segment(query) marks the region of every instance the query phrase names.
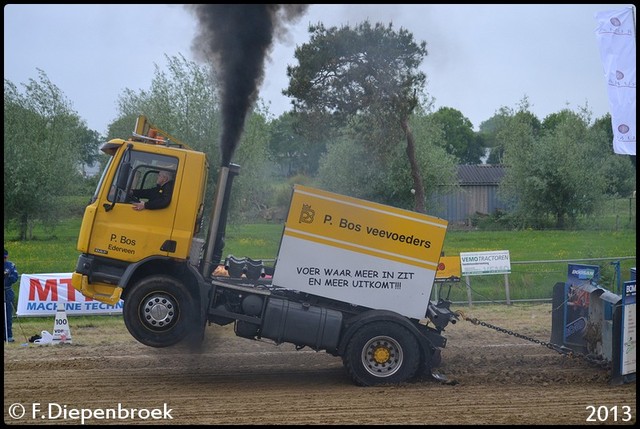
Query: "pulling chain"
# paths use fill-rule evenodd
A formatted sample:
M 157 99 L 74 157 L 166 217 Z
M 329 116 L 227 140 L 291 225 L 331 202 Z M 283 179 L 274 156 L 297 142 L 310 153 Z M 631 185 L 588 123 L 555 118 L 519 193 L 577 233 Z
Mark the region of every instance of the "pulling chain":
M 510 330 L 496 326 L 486 322 L 481 321 L 476 318 L 472 318 L 465 315 L 462 311 L 459 310 L 455 312 L 457 314 L 463 319 L 470 322 L 475 325 L 484 326 L 502 333 L 532 342 L 546 347 L 570 358 L 581 358 L 594 365 L 604 368 L 609 368 L 610 364 L 608 360 L 589 354 L 587 355 L 573 350 L 567 347 L 539 340 Z

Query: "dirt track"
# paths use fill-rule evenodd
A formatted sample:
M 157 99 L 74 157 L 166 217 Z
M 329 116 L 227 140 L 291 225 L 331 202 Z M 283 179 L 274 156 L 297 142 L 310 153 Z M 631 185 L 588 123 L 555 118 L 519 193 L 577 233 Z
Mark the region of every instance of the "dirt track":
M 79 423 L 78 418 L 62 420 L 64 409 L 69 417 L 77 409 L 119 409 L 169 409 L 170 419 L 137 418 L 124 420 L 116 418 L 87 419 L 86 423 L 101 424 L 406 424 L 586 424 L 592 407 L 600 408 L 600 419 L 596 412 L 594 424 L 634 424 L 636 420 L 636 384 L 610 385 L 610 370 L 597 367 L 580 359 L 569 358 L 538 344 L 463 321 L 449 326 L 445 332 L 449 342 L 443 353 L 443 364 L 437 371 L 448 378 L 449 383 L 423 380 L 401 385 L 363 388 L 352 384 L 339 358 L 306 349 L 296 351 L 293 346 L 247 340 L 234 336 L 232 327 L 208 326 L 206 342 L 197 354 L 183 347 L 153 349 L 137 343 L 120 324 L 105 332 L 95 327 L 74 327 L 74 319 L 69 318 L 74 344 L 56 345 L 20 345 L 19 340 L 4 347 L 4 422 L 11 424 Z M 550 304 L 531 306 L 498 306 L 462 308 L 468 315 L 542 341 L 549 341 L 551 326 Z M 26 414 L 20 418 L 11 418 L 20 408 L 16 403 L 26 408 Z M 55 420 L 44 417 L 49 408 L 60 417 Z M 33 416 L 34 402 L 43 412 Z

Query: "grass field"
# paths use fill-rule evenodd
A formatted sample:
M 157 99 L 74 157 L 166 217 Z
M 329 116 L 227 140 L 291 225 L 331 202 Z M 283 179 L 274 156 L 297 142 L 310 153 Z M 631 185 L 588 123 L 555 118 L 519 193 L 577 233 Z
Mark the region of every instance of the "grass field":
M 468 231 L 452 230 L 447 233 L 443 250 L 446 256 L 455 256 L 462 252 L 509 250 L 512 267 L 509 282 L 511 299 L 549 299 L 554 283 L 566 280 L 568 261 L 584 264 L 599 265 L 601 270 L 601 285 L 615 292 L 617 282 L 615 266 L 611 264 L 616 258 L 631 257 L 620 261 L 620 281 L 629 280 L 630 268 L 636 266 L 636 233 L 634 228 L 614 231 L 594 230 L 566 231 Z M 81 218 L 65 220 L 52 235 L 36 228 L 34 241 L 17 241 L 10 239 L 16 232 L 5 230 L 5 246 L 10 252 L 10 258 L 17 266 L 20 273 L 68 273 L 74 271 L 78 255 L 76 244 Z M 278 251 L 283 224 L 266 224 L 227 225 L 225 256 L 231 254 L 238 257 L 247 256 L 255 259 L 274 260 Z M 474 276 L 471 283 L 475 300 L 505 300 L 504 280 L 502 275 Z M 455 301 L 467 300 L 466 286 L 461 282 L 452 285 L 450 298 Z M 442 290 L 445 295 L 449 285 Z

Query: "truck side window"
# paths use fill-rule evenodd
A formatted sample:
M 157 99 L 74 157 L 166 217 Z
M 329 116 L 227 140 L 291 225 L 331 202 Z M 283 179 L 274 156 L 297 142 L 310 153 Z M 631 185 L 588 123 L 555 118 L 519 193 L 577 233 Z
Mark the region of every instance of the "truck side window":
M 142 194 L 152 194 L 151 190 L 159 186 L 158 179 L 159 175 L 169 176 L 174 182 L 178 164 L 177 158 L 168 156 L 139 151 L 131 151 L 126 162 L 121 162 L 115 175 L 110 190 L 108 197 L 109 201 L 113 202 L 114 198 L 116 202 L 123 203 L 129 203 L 136 200 L 131 198 L 135 193 Z M 125 187 L 122 177 L 127 178 Z M 172 181 L 170 188 L 172 192 L 173 185 Z M 166 206 L 170 201 L 161 205 Z M 150 190 L 147 192 L 141 192 L 144 190 Z

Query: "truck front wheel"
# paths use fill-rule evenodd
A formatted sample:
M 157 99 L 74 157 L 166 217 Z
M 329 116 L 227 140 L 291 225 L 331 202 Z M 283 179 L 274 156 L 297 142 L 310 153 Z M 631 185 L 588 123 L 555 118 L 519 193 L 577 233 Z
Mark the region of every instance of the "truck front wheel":
M 189 331 L 195 327 L 194 316 L 196 312 L 191 295 L 182 283 L 169 276 L 163 275 L 158 275 L 143 279 L 133 287 L 124 300 L 123 316 L 126 327 L 134 338 L 142 344 L 153 347 L 166 347 L 174 345 L 189 336 Z
M 380 321 L 366 324 L 357 331 L 349 341 L 343 360 L 346 370 L 355 383 L 361 386 L 371 386 L 383 384 L 395 384 L 407 381 L 416 374 L 420 361 L 420 353 L 417 339 L 405 328 L 396 323 Z

